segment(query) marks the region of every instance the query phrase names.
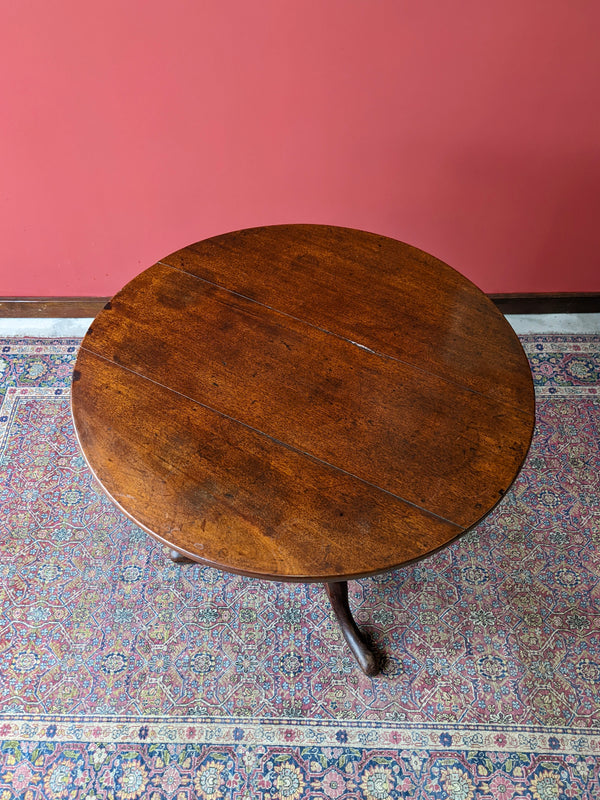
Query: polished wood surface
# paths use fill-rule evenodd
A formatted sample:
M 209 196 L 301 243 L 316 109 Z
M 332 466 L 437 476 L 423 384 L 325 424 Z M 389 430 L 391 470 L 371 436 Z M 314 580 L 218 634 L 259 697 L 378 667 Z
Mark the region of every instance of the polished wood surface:
M 393 568 L 438 549 L 478 522 L 508 490 L 526 455 L 534 423 L 533 388 L 528 364 L 518 339 L 492 303 L 465 278 L 435 258 L 395 240 L 349 229 L 305 225 L 271 227 L 237 232 L 201 242 L 162 260 L 133 280 L 102 310 L 82 343 L 74 374 L 72 401 L 76 432 L 91 469 L 114 502 L 158 539 L 185 556 L 230 571 L 273 579 L 336 582 Z

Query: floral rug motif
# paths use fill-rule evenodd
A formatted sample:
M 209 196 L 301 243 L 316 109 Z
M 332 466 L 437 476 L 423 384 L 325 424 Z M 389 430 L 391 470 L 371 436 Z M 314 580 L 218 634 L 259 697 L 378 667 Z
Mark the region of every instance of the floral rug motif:
M 386 659 L 382 675 L 368 679 L 354 665 L 320 586 L 262 582 L 195 565 L 173 565 L 161 547 L 115 509 L 96 486 L 77 447 L 69 411 L 70 379 L 79 339 L 0 339 L 0 800 L 84 799 L 179 800 L 230 798 L 335 798 L 467 800 L 562 800 L 600 796 L 600 336 L 522 336 L 536 384 L 537 427 L 527 462 L 506 499 L 474 530 L 444 550 L 411 567 L 350 584 L 350 599 L 357 621 Z

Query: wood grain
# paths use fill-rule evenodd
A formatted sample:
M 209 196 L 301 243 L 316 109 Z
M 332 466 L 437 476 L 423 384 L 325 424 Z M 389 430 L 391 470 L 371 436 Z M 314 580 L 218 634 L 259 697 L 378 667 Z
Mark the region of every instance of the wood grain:
M 93 324 L 85 340 L 85 348 L 102 355 L 110 354 L 110 360 L 307 454 L 336 467 L 462 527 L 468 527 L 506 491 L 524 455 L 523 442 L 530 432 L 531 418 L 526 413 L 391 358 L 384 357 L 317 328 L 165 266 L 156 265 L 119 294 Z
M 462 533 L 462 529 L 405 503 L 387 493 L 295 451 L 290 448 L 91 353 L 81 349 L 74 378 L 72 399 L 76 429 L 82 449 L 95 475 L 114 502 L 161 541 L 202 562 L 231 571 L 268 578 L 327 581 L 338 576 L 353 577 L 370 574 L 418 557 Z
M 166 544 L 197 560 L 246 574 L 290 580 L 340 581 L 393 568 L 436 550 L 481 519 L 509 489 L 527 452 L 534 423 L 533 389 L 528 364 L 518 339 L 490 301 L 459 273 L 423 252 L 375 234 L 320 226 L 277 226 L 230 234 L 186 248 L 145 271 L 121 291 L 98 316 L 84 340 L 76 366 L 73 394 L 74 423 L 84 452 L 101 485 L 122 509 Z
M 289 225 L 244 230 L 202 241 L 166 257 L 162 261 L 371 348 L 488 395 L 504 403 L 532 402 L 532 390 L 528 364 L 517 337 L 502 315 L 476 286 L 443 262 L 418 249 L 389 238 L 351 229 L 309 225 Z

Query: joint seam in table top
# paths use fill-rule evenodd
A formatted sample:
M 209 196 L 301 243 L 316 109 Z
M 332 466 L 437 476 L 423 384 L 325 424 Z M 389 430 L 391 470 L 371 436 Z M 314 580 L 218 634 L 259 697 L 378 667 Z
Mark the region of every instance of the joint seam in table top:
M 507 402 L 489 394 L 472 388 L 450 378 L 391 355 L 374 350 L 333 331 L 310 322 L 306 320 L 250 297 L 216 282 L 201 277 L 184 269 L 166 263 L 158 260 L 158 265 L 186 275 L 208 285 L 219 289 L 250 302 L 284 317 L 291 319 L 349 344 L 379 357 L 402 364 L 414 370 L 459 387 L 464 390 L 512 409 L 524 417 L 530 417 L 534 412 L 526 412 L 513 403 Z
M 459 532 L 465 532 L 468 528 L 442 516 L 386 489 L 308 452 L 302 450 L 244 422 L 187 395 L 163 384 L 124 365 L 119 364 L 103 355 L 82 345 L 81 349 L 119 369 L 134 375 L 173 394 L 181 397 L 210 412 L 239 425 L 252 432 L 267 439 L 272 442 L 328 468 L 332 469 L 356 480 L 363 484 L 379 491 L 412 508 L 416 509 L 429 517 L 437 519 L 458 529 Z

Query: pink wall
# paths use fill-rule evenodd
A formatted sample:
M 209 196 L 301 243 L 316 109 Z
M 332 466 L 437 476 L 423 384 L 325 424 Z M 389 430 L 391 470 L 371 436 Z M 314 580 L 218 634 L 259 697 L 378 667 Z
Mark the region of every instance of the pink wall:
M 0 295 L 109 295 L 145 266 L 192 241 L 240 227 L 294 221 L 342 224 L 390 235 L 426 249 L 461 270 L 488 292 L 598 291 L 600 238 L 600 4 L 594 0 L 254 0 L 104 0 L 100 4 L 73 0 L 7 0 L 0 29 L 0 68 L 4 87 L 0 131 Z

